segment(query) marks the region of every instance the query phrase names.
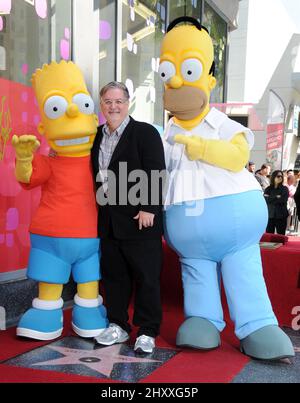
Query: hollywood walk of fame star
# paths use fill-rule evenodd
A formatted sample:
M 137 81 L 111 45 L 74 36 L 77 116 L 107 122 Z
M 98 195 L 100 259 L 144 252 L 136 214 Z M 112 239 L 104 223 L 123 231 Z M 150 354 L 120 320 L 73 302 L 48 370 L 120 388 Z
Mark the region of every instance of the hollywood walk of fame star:
M 79 364 L 84 365 L 93 370 L 109 377 L 113 369 L 115 363 L 129 364 L 132 363 L 158 363 L 162 361 L 147 359 L 148 358 L 129 357 L 124 355 L 120 355 L 120 350 L 123 345 L 114 345 L 112 346 L 94 350 L 90 350 L 74 349 L 66 347 L 50 346 L 46 346 L 49 348 L 64 355 L 63 357 L 33 364 L 33 365 L 38 366 L 74 365 Z

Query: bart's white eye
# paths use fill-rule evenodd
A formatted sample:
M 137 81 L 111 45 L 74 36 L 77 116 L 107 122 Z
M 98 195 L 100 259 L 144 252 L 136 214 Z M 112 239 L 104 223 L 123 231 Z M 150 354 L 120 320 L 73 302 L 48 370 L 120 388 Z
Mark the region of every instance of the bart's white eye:
M 75 95 L 72 100 L 79 108 L 80 111 L 85 114 L 90 115 L 94 113 L 94 103 L 92 99 L 89 95 L 81 93 Z
M 158 73 L 163 82 L 168 82 L 176 73 L 176 69 L 173 63 L 166 61 L 165 61 L 160 64 Z
M 182 76 L 185 81 L 193 82 L 199 80 L 201 76 L 203 71 L 203 67 L 201 62 L 199 60 L 195 59 L 187 59 L 182 63 L 181 68 L 181 72 Z
M 49 119 L 56 119 L 64 115 L 67 109 L 68 103 L 67 101 L 64 97 L 60 96 L 53 96 L 49 98 L 48 98 L 44 105 L 44 111 L 46 115 Z

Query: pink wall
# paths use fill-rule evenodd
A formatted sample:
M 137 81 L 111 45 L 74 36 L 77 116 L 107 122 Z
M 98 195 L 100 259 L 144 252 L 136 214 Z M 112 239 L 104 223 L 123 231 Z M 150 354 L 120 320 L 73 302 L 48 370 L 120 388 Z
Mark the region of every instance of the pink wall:
M 0 273 L 1 273 L 27 268 L 27 263 L 30 244 L 29 239 L 28 228 L 33 214 L 39 202 L 40 196 L 40 189 L 36 189 L 32 191 L 24 191 L 17 182 L 14 176 L 14 161 L 15 157 L 14 150 L 11 145 L 11 139 L 14 134 L 35 134 L 39 139 L 41 143 L 40 151 L 44 154 L 48 152 L 48 147 L 46 142 L 37 132 L 36 127 L 39 121 L 39 114 L 37 105 L 31 88 L 24 85 L 0 79 Z

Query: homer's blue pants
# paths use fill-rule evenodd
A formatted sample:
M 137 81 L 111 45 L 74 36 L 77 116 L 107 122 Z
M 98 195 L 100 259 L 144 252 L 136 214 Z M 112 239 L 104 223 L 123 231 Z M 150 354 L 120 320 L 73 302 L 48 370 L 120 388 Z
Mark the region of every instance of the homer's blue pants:
M 235 324 L 235 333 L 239 339 L 243 339 L 253 332 L 265 326 L 278 324 L 268 296 L 262 270 L 259 241 L 267 226 L 268 216 L 266 203 L 260 191 L 252 191 L 243 193 L 208 199 L 199 201 L 173 205 L 165 211 L 165 237 L 168 243 L 180 256 L 184 294 L 184 312 L 186 317 L 199 317 L 207 319 L 213 323 L 220 332 L 225 326 L 221 302 L 217 263 L 220 267 L 231 318 Z

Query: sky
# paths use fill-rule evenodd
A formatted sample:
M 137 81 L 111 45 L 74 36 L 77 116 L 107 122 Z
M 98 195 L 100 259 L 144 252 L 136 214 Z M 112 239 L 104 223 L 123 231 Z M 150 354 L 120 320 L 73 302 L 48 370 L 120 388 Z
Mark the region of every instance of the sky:
M 282 0 L 283 7 L 287 9 L 287 10 L 291 19 L 292 19 L 294 23 L 297 28 L 298 33 L 300 33 L 300 0 Z M 296 60 L 294 72 L 300 72 L 300 51 Z
M 300 33 L 300 0 L 282 0 L 282 3 L 289 13 L 290 16 L 293 20 L 296 26 L 298 27 Z

